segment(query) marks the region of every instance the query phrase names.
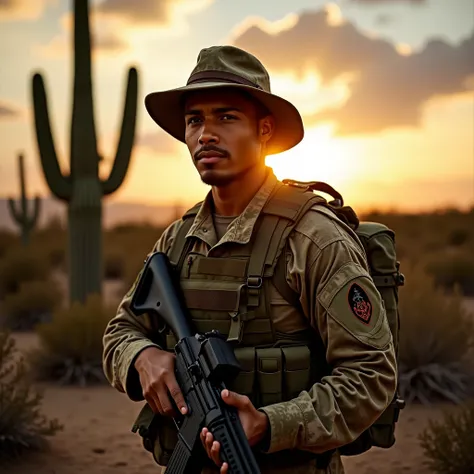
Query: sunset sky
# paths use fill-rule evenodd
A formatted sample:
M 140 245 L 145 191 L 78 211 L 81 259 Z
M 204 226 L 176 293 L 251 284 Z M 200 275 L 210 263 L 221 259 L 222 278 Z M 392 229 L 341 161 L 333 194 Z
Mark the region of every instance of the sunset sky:
M 91 2 L 94 46 L 93 78 L 96 122 L 105 177 L 115 154 L 117 134 L 121 119 L 127 71 L 132 64 L 139 69 L 139 103 L 136 139 L 132 162 L 125 183 L 110 199 L 128 202 L 192 204 L 203 197 L 208 188 L 200 182 L 185 146 L 160 131 L 144 109 L 143 100 L 146 93 L 184 85 L 194 65 L 200 49 L 210 45 L 233 44 L 256 54 L 270 72 L 272 91 L 292 101 L 303 115 L 306 129 L 305 139 L 293 150 L 266 159 L 279 178 L 328 181 L 357 209 L 377 208 L 415 211 L 448 206 L 468 207 L 474 205 L 474 1 L 468 0 L 344 0 L 329 2 L 316 0 L 102 0 Z M 71 0 L 0 0 L 0 198 L 18 194 L 17 152 L 24 151 L 28 170 L 27 184 L 31 193 L 49 194 L 39 163 L 32 114 L 31 75 L 38 70 L 44 73 L 55 141 L 64 171 L 68 172 L 72 82 Z

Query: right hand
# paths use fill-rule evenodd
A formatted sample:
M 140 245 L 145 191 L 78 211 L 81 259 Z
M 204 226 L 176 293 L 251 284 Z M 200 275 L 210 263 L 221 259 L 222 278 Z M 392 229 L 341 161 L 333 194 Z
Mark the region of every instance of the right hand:
M 187 409 L 185 401 L 176 379 L 174 370 L 175 366 L 175 355 L 166 351 L 154 347 L 150 347 L 143 350 L 137 358 L 134 365 L 138 373 L 144 397 L 154 412 L 166 416 L 175 416 L 177 415 L 170 398 L 170 394 L 181 414 L 187 414 Z

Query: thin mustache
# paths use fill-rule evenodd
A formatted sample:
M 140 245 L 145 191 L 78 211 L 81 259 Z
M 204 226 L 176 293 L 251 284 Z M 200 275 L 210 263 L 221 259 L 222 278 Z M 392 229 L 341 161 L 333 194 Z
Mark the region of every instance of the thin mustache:
M 211 145 L 207 146 L 204 146 L 199 149 L 194 155 L 194 159 L 197 160 L 200 158 L 200 154 L 205 152 L 209 152 L 213 151 L 219 153 L 222 157 L 226 157 L 226 159 L 229 155 L 228 152 L 215 146 Z

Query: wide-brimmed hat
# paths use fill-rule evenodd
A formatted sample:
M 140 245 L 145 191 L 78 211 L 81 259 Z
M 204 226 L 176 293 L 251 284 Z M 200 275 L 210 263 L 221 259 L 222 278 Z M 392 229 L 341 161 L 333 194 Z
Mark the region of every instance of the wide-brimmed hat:
M 275 154 L 290 149 L 301 141 L 304 135 L 304 130 L 301 116 L 295 106 L 288 101 L 271 93 L 269 75 L 262 63 L 253 55 L 241 49 L 227 46 L 214 46 L 201 50 L 197 59 L 197 63 L 190 76 L 185 86 L 170 90 L 150 93 L 145 97 L 145 106 L 153 120 L 168 133 L 180 141 L 185 143 L 185 124 L 182 98 L 183 94 L 194 91 L 222 88 L 232 88 L 244 90 L 265 106 L 275 119 L 275 129 L 272 137 L 267 144 L 267 154 Z

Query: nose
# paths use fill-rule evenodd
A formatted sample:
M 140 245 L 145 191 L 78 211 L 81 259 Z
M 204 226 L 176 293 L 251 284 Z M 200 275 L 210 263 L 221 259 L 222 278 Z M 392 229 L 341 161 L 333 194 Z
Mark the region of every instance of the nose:
M 199 138 L 199 145 L 215 144 L 219 143 L 219 138 L 218 136 L 209 124 L 203 124 Z

